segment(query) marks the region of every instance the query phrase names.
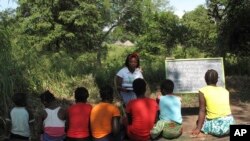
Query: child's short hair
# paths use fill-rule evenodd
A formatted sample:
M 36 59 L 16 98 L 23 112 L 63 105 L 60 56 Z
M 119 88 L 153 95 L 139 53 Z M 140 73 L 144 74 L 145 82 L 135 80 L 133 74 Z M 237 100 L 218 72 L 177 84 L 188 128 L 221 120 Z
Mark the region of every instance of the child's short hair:
M 87 89 L 84 87 L 78 87 L 77 89 L 76 87 L 75 94 L 75 98 L 76 102 L 86 102 L 88 97 L 89 97 L 89 93 Z
M 218 80 L 218 75 L 217 71 L 216 71 L 212 69 L 208 70 L 205 74 L 205 80 L 207 84 L 208 85 L 212 84 L 216 84 Z
M 41 101 L 44 102 L 50 103 L 56 100 L 53 94 L 48 90 L 47 90 L 41 94 L 40 97 Z
M 113 88 L 109 85 L 104 85 L 106 86 L 101 86 L 99 91 L 101 99 L 103 100 L 107 100 L 112 101 L 113 99 Z
M 133 83 L 133 90 L 136 94 L 137 95 L 144 95 L 146 91 L 146 81 L 145 83 L 144 79 L 140 78 L 138 78 L 134 80 Z
M 26 94 L 24 93 L 16 93 L 12 96 L 12 100 L 16 106 L 21 107 L 25 107 L 27 105 Z
M 174 84 L 172 80 L 168 79 L 166 79 L 162 81 L 161 86 L 160 86 L 162 91 L 167 92 L 165 93 L 169 94 L 173 93 L 174 88 Z

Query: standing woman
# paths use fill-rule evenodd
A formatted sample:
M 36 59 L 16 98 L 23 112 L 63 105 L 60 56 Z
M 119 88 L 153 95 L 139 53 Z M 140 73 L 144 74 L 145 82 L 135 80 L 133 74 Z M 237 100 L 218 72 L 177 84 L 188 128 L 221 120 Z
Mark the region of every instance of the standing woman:
M 128 55 L 125 62 L 125 66 L 116 74 L 116 78 L 117 88 L 118 92 L 120 93 L 125 104 L 126 106 L 128 102 L 133 99 L 136 99 L 136 96 L 133 90 L 132 84 L 134 80 L 138 78 L 142 78 L 143 80 L 143 75 L 142 75 L 140 67 L 140 63 L 139 56 L 135 53 Z

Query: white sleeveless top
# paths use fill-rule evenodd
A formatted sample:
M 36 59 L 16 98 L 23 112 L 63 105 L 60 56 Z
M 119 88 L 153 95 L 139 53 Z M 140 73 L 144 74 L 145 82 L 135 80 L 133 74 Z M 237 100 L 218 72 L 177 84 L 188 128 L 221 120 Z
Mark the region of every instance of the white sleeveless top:
M 57 109 L 51 109 L 45 108 L 46 113 L 47 111 L 47 116 L 45 120 L 43 121 L 44 127 L 44 129 L 45 133 L 46 133 L 51 136 L 60 136 L 65 134 L 64 130 L 65 124 L 65 120 L 63 120 L 59 119 L 58 114 L 59 109 L 60 111 L 60 107 L 55 108 Z

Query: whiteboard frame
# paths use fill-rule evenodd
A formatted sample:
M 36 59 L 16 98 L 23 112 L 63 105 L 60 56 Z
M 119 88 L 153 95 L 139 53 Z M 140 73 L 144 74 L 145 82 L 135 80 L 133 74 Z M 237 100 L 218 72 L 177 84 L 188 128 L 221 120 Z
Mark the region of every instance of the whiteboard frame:
M 218 81 L 220 80 L 225 85 L 220 85 L 225 88 L 226 86 L 225 79 L 224 64 L 223 59 L 222 57 L 218 57 L 216 58 L 194 58 L 182 59 L 166 58 L 165 61 L 165 74 L 166 72 L 165 78 L 169 79 L 169 74 L 167 73 L 168 65 L 169 62 L 181 62 L 179 61 L 183 62 L 188 61 L 186 62 L 191 61 L 207 61 L 214 60 L 218 61 L 221 65 L 221 72 L 219 72 L 217 73 L 222 75 L 220 77 L 219 75 Z M 198 93 L 198 90 L 201 88 L 197 88 L 197 90 L 190 90 L 186 91 L 178 90 L 175 85 L 174 93 L 181 94 L 194 93 Z M 205 82 L 205 78 L 204 80 L 205 73 L 204 73 L 202 79 L 203 77 L 204 84 Z M 175 83 L 177 81 L 173 80 L 171 80 Z M 207 68 L 210 69 L 212 68 Z M 206 86 L 205 84 L 204 86 Z

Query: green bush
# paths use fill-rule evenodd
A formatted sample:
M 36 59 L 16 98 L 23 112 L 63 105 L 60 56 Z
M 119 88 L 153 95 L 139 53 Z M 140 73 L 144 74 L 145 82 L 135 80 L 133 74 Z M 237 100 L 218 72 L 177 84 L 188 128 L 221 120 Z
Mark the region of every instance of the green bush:
M 90 94 L 89 100 L 91 103 L 95 103 L 99 101 L 99 86 L 105 84 L 114 85 L 114 77 L 119 70 L 123 67 L 126 56 L 130 53 L 137 51 L 140 56 L 143 73 L 145 79 L 149 85 L 152 92 L 156 91 L 157 88 L 162 80 L 165 79 L 165 61 L 166 57 L 179 58 L 202 58 L 208 56 L 208 54 L 200 52 L 197 48 L 192 47 L 186 48 L 179 46 L 172 49 L 172 51 L 167 52 L 163 49 L 158 55 L 150 53 L 136 47 L 123 47 L 115 45 L 104 45 L 101 55 L 101 65 L 97 65 L 96 52 L 70 53 L 62 50 L 58 52 L 42 52 L 33 48 L 27 50 L 26 46 L 30 46 L 24 39 L 23 42 L 17 42 L 13 44 L 8 40 L 8 36 L 1 31 L 0 40 L 4 46 L 0 49 L 0 67 L 3 69 L 0 69 L 0 97 L 3 101 L 0 106 L 1 113 L 6 113 L 8 106 L 11 104 L 10 97 L 14 92 L 20 91 L 30 93 L 38 94 L 48 89 L 52 91 L 59 99 L 64 99 L 73 100 L 73 92 L 76 87 L 83 86 L 89 90 Z M 238 58 L 232 55 L 227 55 L 224 63 L 226 75 L 240 74 L 243 75 L 249 75 L 249 57 L 242 58 Z

